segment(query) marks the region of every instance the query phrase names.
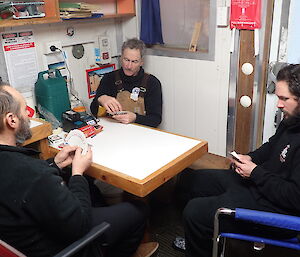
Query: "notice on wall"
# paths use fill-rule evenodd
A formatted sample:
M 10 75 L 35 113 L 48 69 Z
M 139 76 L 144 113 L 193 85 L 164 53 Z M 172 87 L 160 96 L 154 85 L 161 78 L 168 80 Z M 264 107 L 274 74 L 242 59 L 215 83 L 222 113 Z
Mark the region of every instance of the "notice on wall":
M 33 35 L 33 31 L 25 31 L 21 32 L 9 32 L 1 34 L 2 46 L 5 58 L 8 75 L 10 84 L 15 88 L 21 92 L 27 95 L 31 95 L 38 75 L 37 56 L 34 38 Z
M 261 0 L 231 0 L 231 7 L 230 24 L 230 28 L 233 29 L 233 28 L 240 29 L 252 30 L 257 29 L 261 27 Z

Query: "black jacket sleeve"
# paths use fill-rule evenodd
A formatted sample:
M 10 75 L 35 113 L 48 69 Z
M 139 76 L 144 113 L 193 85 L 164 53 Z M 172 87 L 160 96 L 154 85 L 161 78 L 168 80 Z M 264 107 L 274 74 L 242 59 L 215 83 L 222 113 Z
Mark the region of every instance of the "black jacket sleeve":
M 252 158 L 252 162 L 253 162 L 258 165 L 262 164 L 268 157 L 271 150 L 271 145 L 270 141 L 263 144 L 263 145 L 254 151 L 247 154 Z
M 110 72 L 110 73 L 105 74 L 103 78 L 101 79 L 100 84 L 97 89 L 96 94 L 90 106 L 91 113 L 95 116 L 97 116 L 99 104 L 98 99 L 100 96 L 105 95 L 116 97 L 117 92 L 116 87 L 114 87 L 110 86 L 114 83 L 114 72 Z
M 255 184 L 259 192 L 275 206 L 277 206 L 285 210 L 289 210 L 288 213 L 296 215 L 300 215 L 300 164 L 298 160 L 300 160 L 300 148 L 293 157 L 293 169 L 289 171 L 292 175 L 288 178 L 282 176 L 282 174 L 277 174 L 271 171 L 265 169 L 261 166 L 257 166 L 252 172 L 250 178 Z
M 276 143 L 277 140 L 276 140 L 279 135 L 284 131 L 285 127 L 283 123 L 280 123 L 280 124 L 275 134 L 265 143 L 260 147 L 254 151 L 247 154 L 252 158 L 252 162 L 256 163 L 255 164 L 259 165 L 263 163 L 268 159 L 273 148 Z
M 299 131 L 298 127 L 295 131 L 283 123 L 281 123 L 274 136 L 270 138 L 270 140 L 257 150 L 249 154 L 257 165 L 252 172 L 249 179 L 254 183 L 258 199 L 262 205 L 267 206 L 272 205 L 275 209 L 279 208 L 290 214 L 300 214 L 300 162 Z M 287 154 L 282 156 L 284 149 L 288 149 Z
M 71 242 L 81 237 L 88 232 L 91 227 L 91 204 L 88 183 L 84 177 L 79 175 L 71 177 L 69 181 L 69 189 L 65 184 L 61 177 L 53 174 L 53 168 L 49 167 L 49 169 L 36 179 L 24 197 L 23 203 L 23 207 L 36 222 L 46 231 L 55 238 L 59 240 L 66 240 Z
M 153 127 L 157 127 L 161 122 L 162 118 L 162 93 L 161 84 L 159 80 L 154 76 L 150 75 L 147 87 L 147 91 L 144 98 L 145 104 L 146 115 L 140 115 L 136 114 L 137 116 L 136 120 L 135 122 L 139 124 Z

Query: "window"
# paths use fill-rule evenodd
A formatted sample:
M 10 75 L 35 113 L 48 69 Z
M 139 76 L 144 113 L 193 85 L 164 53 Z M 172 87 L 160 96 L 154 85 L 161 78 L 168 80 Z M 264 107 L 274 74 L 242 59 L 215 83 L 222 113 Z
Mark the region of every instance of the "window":
M 160 0 L 160 5 L 162 29 L 164 45 L 155 45 L 148 50 L 147 53 L 157 55 L 169 56 L 196 59 L 213 60 L 214 56 L 215 31 L 216 17 L 216 0 Z M 200 29 L 199 38 L 197 42 L 197 48 L 196 52 L 189 51 L 190 44 L 194 33 L 196 23 L 200 24 Z

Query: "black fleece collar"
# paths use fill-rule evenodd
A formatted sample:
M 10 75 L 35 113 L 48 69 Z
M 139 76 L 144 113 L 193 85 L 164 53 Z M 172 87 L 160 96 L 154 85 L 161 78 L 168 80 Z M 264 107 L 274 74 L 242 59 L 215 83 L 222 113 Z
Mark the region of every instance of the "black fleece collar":
M 27 148 L 19 146 L 2 145 L 0 143 L 0 151 L 2 151 L 17 152 L 22 153 L 28 155 L 35 155 L 40 153 L 40 152 L 36 150 L 31 148 Z
M 128 84 L 132 84 L 139 83 L 142 79 L 144 75 L 144 70 L 141 66 L 140 69 L 137 75 L 135 76 L 129 76 L 125 75 L 124 70 L 123 72 L 123 68 L 121 68 L 120 76 L 123 82 L 124 83 Z

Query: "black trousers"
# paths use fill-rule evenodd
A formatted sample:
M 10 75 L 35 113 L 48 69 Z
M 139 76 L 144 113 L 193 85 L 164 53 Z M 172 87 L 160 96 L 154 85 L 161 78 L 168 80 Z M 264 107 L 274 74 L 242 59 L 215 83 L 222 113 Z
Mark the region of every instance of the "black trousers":
M 241 177 L 232 170 L 194 170 L 188 169 L 181 174 L 179 182 L 179 189 L 181 196 L 187 203 L 183 212 L 183 220 L 185 232 L 186 244 L 186 257 L 210 257 L 212 253 L 212 243 L 214 215 L 217 209 L 221 207 L 232 208 L 244 208 L 267 211 L 268 209 L 258 205 L 248 188 L 250 181 Z M 232 219 L 229 217 L 222 221 L 222 231 L 227 232 L 241 232 L 241 230 L 247 233 L 247 230 L 253 230 L 253 225 L 245 224 L 242 226 L 236 222 L 233 223 Z M 258 226 L 257 230 L 261 230 Z
M 102 255 L 98 251 L 105 252 L 105 257 L 129 257 L 133 255 L 143 238 L 149 214 L 149 208 L 143 201 L 133 200 L 109 206 L 108 207 L 100 191 L 94 184 L 94 178 L 87 176 L 85 176 L 89 184 L 90 193 L 92 205 L 92 226 L 95 226 L 105 221 L 110 224 L 110 228 L 97 240 L 90 244 L 77 255 L 79 257 L 98 257 Z M 72 170 L 65 169 L 64 181 L 68 181 Z M 101 246 L 105 245 L 105 247 Z
M 100 245 L 104 245 L 105 257 L 129 257 L 133 255 L 140 243 L 143 237 L 146 225 L 146 221 L 148 216 L 148 211 L 144 203 L 136 201 L 137 202 L 123 202 L 115 205 L 103 207 L 97 207 L 92 209 L 92 222 L 93 226 L 101 223 L 104 221 L 109 223 L 110 227 L 99 240 L 94 243 L 93 247 L 89 247 L 87 257 L 93 257 L 98 256 L 96 253 Z

